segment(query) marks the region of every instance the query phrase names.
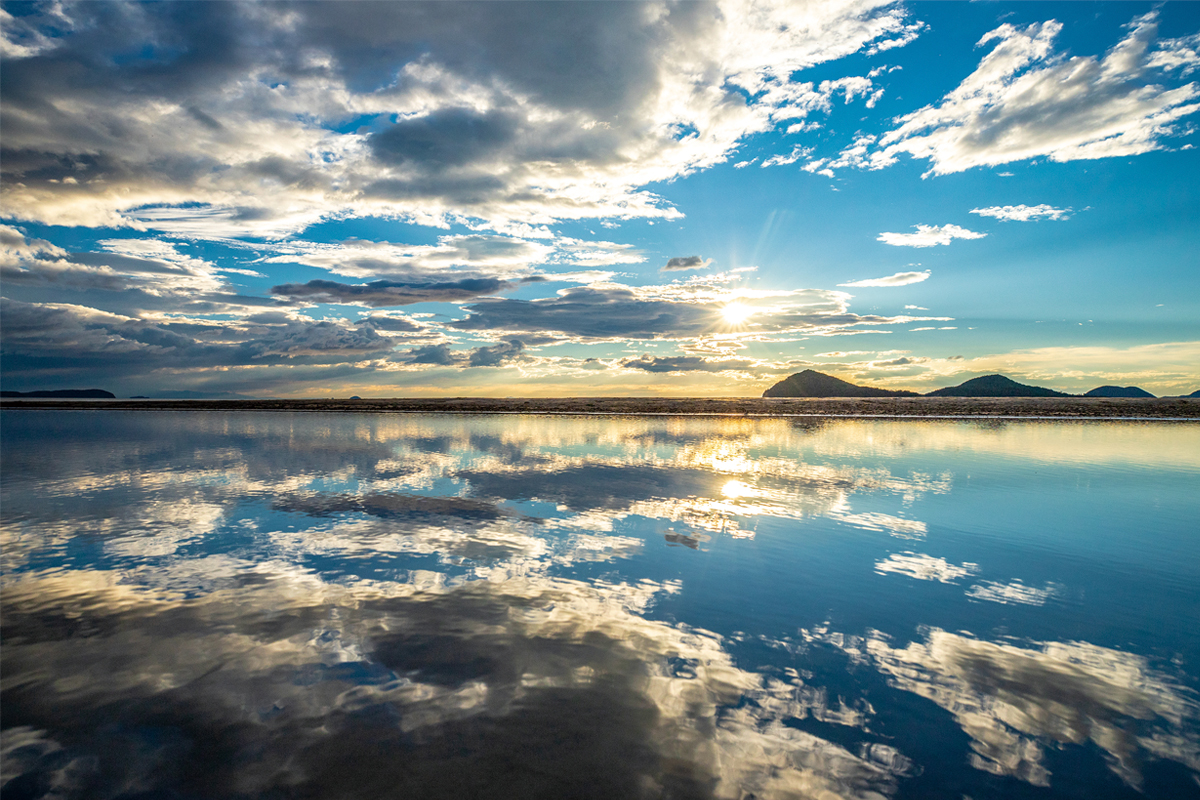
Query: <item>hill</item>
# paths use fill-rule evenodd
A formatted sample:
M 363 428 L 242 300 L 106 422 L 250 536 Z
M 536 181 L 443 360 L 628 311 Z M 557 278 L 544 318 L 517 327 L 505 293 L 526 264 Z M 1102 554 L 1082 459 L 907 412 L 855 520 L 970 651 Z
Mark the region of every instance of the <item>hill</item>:
M 872 387 L 859 386 L 813 370 L 805 370 L 794 374 L 772 386 L 763 393 L 762 397 L 818 397 L 822 398 L 843 397 L 892 397 L 919 396 L 916 392 L 901 390 L 889 390 Z
M 1109 397 L 1114 398 L 1129 397 L 1152 398 L 1156 396 L 1138 387 L 1132 386 L 1126 387 L 1122 387 L 1110 385 L 1105 385 L 1089 391 L 1082 396 L 1087 397 Z
M 924 396 L 931 397 L 1068 397 L 1072 395 L 1045 388 L 1021 384 L 1002 375 L 994 374 L 969 380 L 959 385 L 940 389 L 929 392 Z
M 115 398 L 114 394 L 105 390 L 97 389 L 84 389 L 80 390 L 40 390 L 27 392 L 11 391 L 0 391 L 0 397 L 11 398 L 53 398 L 76 399 L 94 399 Z

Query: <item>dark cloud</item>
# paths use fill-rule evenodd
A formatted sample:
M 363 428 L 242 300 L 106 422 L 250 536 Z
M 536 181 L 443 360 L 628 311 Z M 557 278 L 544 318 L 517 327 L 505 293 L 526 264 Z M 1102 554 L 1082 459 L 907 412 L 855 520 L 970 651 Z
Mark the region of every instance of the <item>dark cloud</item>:
M 727 359 L 715 361 L 693 356 L 656 357 L 645 354 L 638 358 L 626 359 L 620 362 L 623 367 L 655 373 L 687 372 L 691 371 L 708 372 L 717 372 L 729 370 L 747 371 L 753 368 L 753 362 L 745 359 Z
M 454 281 L 428 282 L 407 282 L 380 280 L 364 284 L 348 284 L 327 280 L 312 280 L 303 284 L 285 284 L 272 287 L 272 294 L 319 302 L 364 305 L 372 307 L 391 307 L 426 302 L 458 302 L 515 288 L 519 282 L 501 280 L 496 278 L 466 278 Z
M 64 378 L 99 383 L 145 379 L 162 372 L 236 366 L 301 365 L 341 365 L 345 362 L 389 356 L 395 340 L 380 335 L 372 328 L 270 313 L 262 318 L 272 322 L 238 321 L 206 323 L 141 320 L 77 307 L 25 303 L 3 298 L 0 305 L 6 383 L 56 387 Z
M 376 158 L 387 163 L 402 165 L 414 164 L 435 172 L 473 162 L 486 162 L 514 139 L 518 131 L 517 121 L 512 115 L 501 112 L 480 113 L 464 108 L 450 108 L 422 117 L 407 119 L 369 137 L 368 144 Z
M 641 299 L 632 290 L 621 287 L 586 287 L 567 288 L 554 297 L 530 301 L 506 299 L 481 301 L 470 306 L 467 319 L 449 323 L 450 327 L 467 330 L 550 331 L 591 339 L 648 339 L 660 336 L 695 336 L 715 329 L 718 315 L 714 309 L 691 303 Z
M 524 349 L 523 341 L 515 339 L 492 346 L 484 346 L 472 350 L 468 359 L 468 365 L 472 367 L 488 367 L 501 366 L 505 363 L 519 356 Z
M 676 257 L 670 258 L 662 270 L 667 271 L 673 271 L 699 269 L 707 267 L 712 263 L 712 259 L 703 259 L 699 256 L 691 256 L 687 257 Z
M 462 360 L 461 355 L 452 350 L 447 344 L 438 344 L 415 348 L 400 355 L 408 363 L 447 366 L 458 364 Z

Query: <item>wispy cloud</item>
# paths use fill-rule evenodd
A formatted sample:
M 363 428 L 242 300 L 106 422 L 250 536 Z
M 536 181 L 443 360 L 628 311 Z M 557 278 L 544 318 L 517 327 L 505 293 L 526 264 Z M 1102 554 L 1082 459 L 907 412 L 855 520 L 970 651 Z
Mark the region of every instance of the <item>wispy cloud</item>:
M 1074 209 L 1068 208 L 1057 208 L 1045 204 L 1030 206 L 1024 204 L 1011 206 L 997 206 L 971 209 L 970 213 L 982 216 L 995 218 L 1004 221 L 1031 221 L 1040 219 L 1059 220 L 1068 218 Z
M 838 284 L 843 287 L 891 287 L 908 285 L 922 282 L 929 278 L 931 274 L 930 270 L 919 271 L 899 272 L 889 276 Z M 914 306 L 906 306 L 906 308 L 917 308 Z
M 1054 20 L 1022 27 L 1005 24 L 982 36 L 979 46 L 996 43 L 974 72 L 936 105 L 931 105 L 900 118 L 901 125 L 879 138 L 878 149 L 858 160 L 857 165 L 878 168 L 890 165 L 903 153 L 929 160 L 931 174 L 949 174 L 980 166 L 997 165 L 1040 157 L 1060 162 L 1141 154 L 1164 147 L 1164 139 L 1176 133 L 1175 122 L 1200 110 L 1200 88 L 1191 83 L 1171 88 L 1163 86 L 1164 70 L 1178 69 L 1184 73 L 1195 66 L 1195 42 L 1190 39 L 1163 40 L 1156 49 L 1157 11 L 1132 20 L 1128 35 L 1102 57 L 1063 55 L 1053 46 L 1064 25 Z
M 986 237 L 986 233 L 976 232 L 951 224 L 941 226 L 919 225 L 913 226 L 917 229 L 915 233 L 884 232 L 879 234 L 877 240 L 893 246 L 903 246 L 921 248 L 942 245 L 949 245 L 953 239 L 978 239 Z

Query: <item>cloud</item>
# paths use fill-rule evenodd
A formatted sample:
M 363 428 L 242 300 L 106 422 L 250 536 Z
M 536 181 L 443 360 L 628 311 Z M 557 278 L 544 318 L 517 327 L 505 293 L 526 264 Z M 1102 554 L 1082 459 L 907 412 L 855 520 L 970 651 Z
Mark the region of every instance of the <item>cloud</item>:
M 0 297 L 0 313 L 3 317 L 3 351 L 6 384 L 58 386 L 66 374 L 73 380 L 101 385 L 145 377 L 172 383 L 171 373 L 187 373 L 191 378 L 201 371 L 235 368 L 258 369 L 286 364 L 292 366 L 318 365 L 351 372 L 356 361 L 386 357 L 394 345 L 394 337 L 380 335 L 372 325 L 314 319 L 278 311 L 264 312 L 235 320 L 216 322 L 176 317 L 159 320 L 140 319 L 70 304 L 26 303 Z
M 638 358 L 625 359 L 620 362 L 621 366 L 628 369 L 635 369 L 653 373 L 702 372 L 745 371 L 754 368 L 755 362 L 743 359 L 708 360 L 700 357 L 690 356 L 659 357 L 644 354 Z
M 1054 43 L 1063 26 L 1055 20 L 1022 27 L 1005 24 L 982 36 L 979 46 L 996 43 L 972 74 L 939 102 L 899 118 L 900 125 L 880 138 L 872 153 L 849 154 L 852 164 L 877 169 L 895 163 L 901 153 L 930 161 L 929 174 L 940 175 L 1042 157 L 1059 162 L 1141 154 L 1165 147 L 1164 139 L 1179 132 L 1175 123 L 1200 109 L 1200 89 L 1193 83 L 1167 88 L 1161 83 L 1174 68 L 1186 74 L 1196 63 L 1193 39 L 1163 40 L 1155 50 L 1157 11 L 1133 19 L 1127 36 L 1101 57 L 1064 55 L 1055 51 Z
M 530 275 L 533 265 L 552 260 L 556 247 L 549 242 L 487 234 L 440 236 L 434 245 L 411 245 L 384 241 L 380 242 L 357 239 L 329 243 L 294 240 L 263 246 L 269 254 L 261 262 L 273 264 L 301 264 L 326 270 L 337 275 L 360 278 L 430 279 L 456 273 L 456 277 L 478 277 L 482 274 L 505 277 L 520 277 Z
M 813 148 L 800 145 L 795 145 L 790 153 L 786 155 L 777 155 L 769 157 L 760 164 L 760 168 L 767 168 L 778 165 L 788 165 L 794 163 L 801 158 L 805 157 L 813 151 Z
M 472 367 L 492 367 L 501 366 L 519 356 L 524 349 L 524 343 L 518 338 L 492 346 L 485 346 L 474 349 L 468 356 L 468 365 Z
M 712 259 L 703 259 L 699 256 L 690 256 L 688 257 L 676 257 L 670 258 L 665 266 L 661 268 L 664 271 L 678 271 L 708 268 L 707 267 L 712 264 Z
M 977 215 L 996 218 L 1003 221 L 1030 221 L 1040 219 L 1060 220 L 1069 218 L 1073 210 L 1069 208 L 1061 209 L 1044 204 L 1035 206 L 1022 205 L 1012 206 L 997 206 L 973 209 L 969 212 Z
M 806 289 L 787 292 L 732 291 L 717 282 L 730 276 L 707 276 L 664 286 L 629 287 L 612 283 L 562 289 L 554 297 L 530 300 L 502 299 L 483 299 L 467 306 L 468 317 L 447 324 L 450 329 L 466 331 L 544 332 L 561 334 L 581 340 L 606 341 L 657 339 L 692 339 L 721 334 L 729 336 L 760 336 L 790 332 L 820 335 L 846 331 L 860 325 L 873 326 L 931 318 L 891 317 L 852 314 L 848 310 L 849 295 L 841 292 Z M 745 305 L 750 312 L 735 331 L 723 312 L 733 300 Z
M 380 280 L 364 284 L 347 284 L 326 280 L 312 280 L 302 284 L 285 284 L 272 287 L 270 293 L 296 300 L 306 300 L 316 302 L 361 305 L 373 307 L 392 307 L 427 302 L 459 302 L 518 288 L 519 282 L 505 281 L 494 278 L 468 278 L 463 280 L 423 283 Z
M 928 270 L 922 271 L 900 272 L 886 277 L 871 279 L 866 279 L 848 283 L 838 284 L 844 287 L 884 287 L 908 285 L 925 281 L 932 273 Z M 897 234 L 880 234 L 894 236 Z
M 904 233 L 884 232 L 879 234 L 877 240 L 893 246 L 904 246 L 921 248 L 942 245 L 949 245 L 953 239 L 977 239 L 984 238 L 988 234 L 971 231 L 952 224 L 940 226 L 916 225 L 917 233 Z
M 535 6 L 305 3 L 287 7 L 221 3 L 142 5 L 55 3 L 4 21 L 5 89 L 0 214 L 46 224 L 151 228 L 199 237 L 287 237 L 322 219 L 377 215 L 428 225 L 470 220 L 498 229 L 515 222 L 533 225 L 588 218 L 678 218 L 680 212 L 644 187 L 723 163 L 746 138 L 828 109 L 831 96 L 875 97 L 870 77 L 835 78 L 818 85 L 792 80 L 798 70 L 909 40 L 915 33 L 902 6 L 885 0 L 817 6 L 723 0 L 714 4 L 592 6 L 572 3 Z

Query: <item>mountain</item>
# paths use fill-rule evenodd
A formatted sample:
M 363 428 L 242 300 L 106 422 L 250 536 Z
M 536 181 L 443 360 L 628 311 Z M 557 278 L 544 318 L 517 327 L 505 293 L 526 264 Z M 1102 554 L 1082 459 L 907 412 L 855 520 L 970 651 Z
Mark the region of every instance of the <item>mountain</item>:
M 763 397 L 883 397 L 918 396 L 915 392 L 900 390 L 896 391 L 856 385 L 828 375 L 811 370 L 805 370 L 799 373 L 794 374 L 772 386 L 763 393 Z
M 1020 384 L 1002 375 L 994 374 L 969 380 L 957 386 L 948 387 L 929 392 L 924 396 L 935 397 L 1071 397 L 1068 394 L 1045 388 Z
M 1132 386 L 1126 387 L 1122 387 L 1110 385 L 1105 385 L 1089 391 L 1082 396 L 1087 397 L 1094 397 L 1117 398 L 1129 397 L 1136 398 L 1154 398 L 1154 395 L 1138 387 Z
M 1189 394 L 1177 396 L 1180 398 L 1195 398 L 1200 399 L 1200 390 L 1197 390 Z
M 0 391 L 0 397 L 9 398 L 54 398 L 91 399 L 116 398 L 113 393 L 99 389 L 85 389 L 81 390 L 40 390 L 27 392 L 11 391 Z

